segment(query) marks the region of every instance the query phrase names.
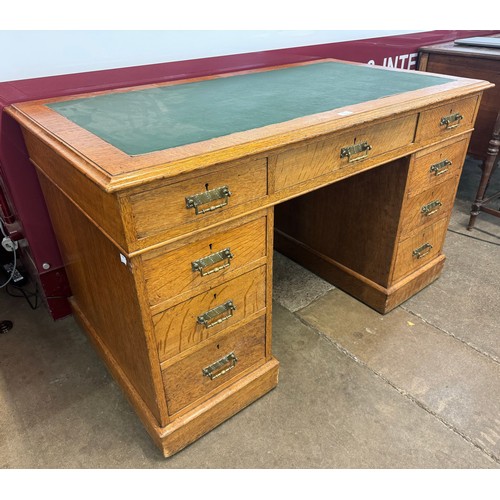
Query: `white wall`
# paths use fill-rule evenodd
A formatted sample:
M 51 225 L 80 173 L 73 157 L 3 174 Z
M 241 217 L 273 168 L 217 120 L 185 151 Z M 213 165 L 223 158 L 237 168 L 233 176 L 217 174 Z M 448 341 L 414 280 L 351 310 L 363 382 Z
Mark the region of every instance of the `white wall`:
M 289 30 L 281 30 L 171 31 L 0 31 L 0 45 L 3 49 L 0 62 L 0 82 L 39 77 L 173 61 L 274 49 L 336 42 L 416 32 L 405 30 L 312 30 L 307 31 Z

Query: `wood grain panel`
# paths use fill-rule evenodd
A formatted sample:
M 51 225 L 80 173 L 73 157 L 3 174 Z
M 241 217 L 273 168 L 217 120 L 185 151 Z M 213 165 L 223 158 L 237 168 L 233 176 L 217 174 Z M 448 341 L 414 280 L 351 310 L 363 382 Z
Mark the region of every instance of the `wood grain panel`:
M 65 267 L 73 294 L 73 300 L 92 327 L 98 339 L 106 348 L 127 378 L 159 422 L 165 422 L 165 416 L 161 415 L 158 402 L 162 395 L 155 392 L 155 370 L 159 371 L 159 362 L 155 345 L 148 342 L 151 332 L 147 323 L 143 323 L 132 271 L 128 266 L 121 263 L 119 250 L 50 182 L 41 174 L 39 178 L 58 240 Z
M 415 158 L 410 167 L 408 186 L 408 192 L 410 196 L 418 194 L 445 181 L 460 174 L 467 150 L 470 133 L 456 141 L 445 146 L 440 145 L 437 147 L 420 151 L 415 154 Z M 450 161 L 452 165 L 448 165 L 437 172 L 431 170 L 431 167 L 446 160 Z
M 275 228 L 317 252 L 383 286 L 388 286 L 399 224 L 399 219 L 404 198 L 409 159 L 403 158 L 356 176 L 349 178 L 277 206 L 275 208 Z M 282 250 L 278 244 L 277 250 Z
M 264 309 L 265 305 L 266 283 L 266 265 L 224 283 L 154 316 L 153 319 L 159 355 L 162 361 L 167 359 L 189 348 L 244 319 L 252 314 Z M 198 316 L 228 301 L 232 301 L 236 308 L 231 318 L 218 325 L 208 329 L 197 321 Z
M 191 223 L 195 226 L 205 226 L 231 216 L 234 207 L 265 196 L 267 192 L 267 159 L 261 159 L 246 163 L 244 162 L 222 170 L 208 169 L 195 178 L 172 184 L 143 191 L 137 194 L 131 195 L 129 199 L 132 215 L 135 235 L 139 239 L 165 231 L 173 227 Z M 197 216 L 194 209 L 186 207 L 186 198 L 197 194 L 227 185 L 231 193 L 227 206 Z M 214 201 L 212 205 L 218 204 Z
M 441 183 L 405 200 L 402 213 L 400 239 L 404 239 L 409 236 L 412 232 L 433 224 L 438 220 L 449 216 L 453 207 L 454 200 L 459 178 L 457 174 L 454 177 L 449 179 L 445 182 Z M 439 202 L 442 204 L 435 207 L 427 214 L 422 211 L 422 208 L 434 202 Z
M 394 283 L 405 276 L 411 273 L 432 260 L 440 254 L 445 239 L 448 222 L 448 218 L 445 218 L 415 234 L 400 243 L 398 248 L 392 281 Z M 426 244 L 431 244 L 432 248 L 426 255 L 421 258 L 417 258 L 412 252 Z
M 262 316 L 233 333 L 223 336 L 190 356 L 169 367 L 163 371 L 163 376 L 169 413 L 171 415 L 203 396 L 212 393 L 229 380 L 235 380 L 250 367 L 256 367 L 265 363 L 265 317 Z M 237 361 L 234 368 L 223 375 L 212 380 L 209 376 L 204 376 L 202 370 L 226 356 L 232 352 L 236 355 Z
M 414 139 L 417 115 L 411 115 L 385 122 L 374 124 L 367 127 L 359 127 L 348 132 L 334 135 L 320 141 L 312 142 L 305 147 L 290 149 L 282 153 L 278 154 L 274 170 L 274 189 L 279 191 L 285 188 L 329 173 L 333 170 L 352 165 L 347 158 L 341 158 L 340 154 L 342 148 L 361 143 L 368 142 L 372 149 L 368 153 L 366 158 L 358 162 L 361 169 L 372 162 L 380 155 L 411 144 Z
M 432 138 L 439 139 L 444 139 L 472 128 L 476 113 L 479 96 L 467 97 L 469 98 L 455 100 L 443 105 L 421 112 L 419 120 L 417 130 L 416 140 L 424 142 Z M 456 113 L 460 113 L 463 117 L 456 128 L 448 128 L 440 122 L 442 118 Z
M 266 255 L 266 218 L 262 217 L 245 224 L 234 226 L 227 230 L 224 226 L 208 234 L 203 232 L 196 241 L 182 246 L 171 251 L 153 252 L 148 253 L 143 256 L 145 282 L 150 304 L 155 305 L 184 292 L 195 290 L 198 286 L 207 285 L 215 280 L 229 279 L 243 267 Z M 192 269 L 192 262 L 206 256 L 222 250 L 230 248 L 233 257 L 230 261 L 230 266 L 218 272 L 204 276 Z

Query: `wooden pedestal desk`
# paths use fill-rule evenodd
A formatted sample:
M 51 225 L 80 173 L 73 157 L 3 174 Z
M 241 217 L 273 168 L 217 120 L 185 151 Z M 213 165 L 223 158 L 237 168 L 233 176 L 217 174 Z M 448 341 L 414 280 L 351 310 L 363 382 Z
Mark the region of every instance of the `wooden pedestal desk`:
M 483 90 L 490 86 L 488 82 L 323 60 L 307 63 L 13 105 L 6 111 L 21 124 L 31 160 L 36 167 L 72 287 L 72 305 L 75 314 L 164 455 L 174 454 L 276 386 L 279 364 L 271 351 L 272 254 L 274 229 L 277 248 L 384 314 L 439 277 L 444 261 L 442 248 L 462 165 Z

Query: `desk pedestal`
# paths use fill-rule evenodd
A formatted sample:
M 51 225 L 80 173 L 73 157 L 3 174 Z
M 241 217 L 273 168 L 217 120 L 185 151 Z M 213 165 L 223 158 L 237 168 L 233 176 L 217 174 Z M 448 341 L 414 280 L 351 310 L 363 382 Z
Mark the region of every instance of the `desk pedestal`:
M 454 164 L 457 168 L 448 179 L 435 177 L 434 182 L 439 182 L 422 191 L 414 185 L 422 164 L 428 165 L 422 153 L 411 155 L 276 206 L 275 211 L 275 249 L 383 314 L 393 309 L 439 277 L 445 260 L 442 249 L 468 139 L 463 139 L 447 144 L 446 149 L 457 157 Z

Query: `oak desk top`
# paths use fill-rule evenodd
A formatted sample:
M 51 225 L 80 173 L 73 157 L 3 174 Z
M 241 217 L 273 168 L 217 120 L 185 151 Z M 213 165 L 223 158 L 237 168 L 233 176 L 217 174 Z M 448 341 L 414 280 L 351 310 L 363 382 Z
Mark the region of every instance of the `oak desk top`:
M 449 82 L 450 79 L 422 74 L 389 73 L 375 69 L 335 62 L 316 63 L 213 79 L 103 95 L 47 104 L 47 106 L 86 130 L 131 156 L 135 156 L 178 147 L 267 126 L 368 101 Z
M 18 121 L 39 129 L 40 136 L 53 146 L 57 146 L 67 158 L 69 154 L 77 168 L 108 192 L 142 184 L 152 180 L 171 177 L 222 161 L 228 161 L 293 143 L 301 140 L 406 111 L 484 89 L 487 82 L 400 70 L 394 71 L 383 68 L 328 59 L 324 60 L 102 92 L 16 104 L 7 110 Z

